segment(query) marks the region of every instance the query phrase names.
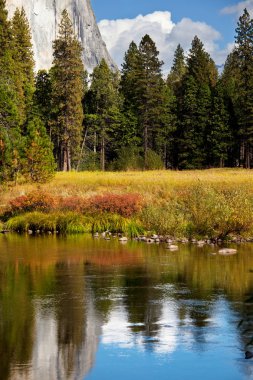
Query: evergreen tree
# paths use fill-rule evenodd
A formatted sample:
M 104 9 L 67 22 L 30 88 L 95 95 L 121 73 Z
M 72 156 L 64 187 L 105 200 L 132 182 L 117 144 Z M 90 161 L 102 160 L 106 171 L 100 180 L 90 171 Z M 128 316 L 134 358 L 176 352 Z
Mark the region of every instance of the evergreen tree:
M 182 86 L 182 94 L 180 110 L 180 119 L 178 124 L 179 150 L 178 156 L 179 162 L 179 167 L 184 168 L 202 168 L 210 165 L 207 153 L 207 136 L 211 127 L 210 121 L 212 102 L 212 92 L 217 80 L 218 74 L 213 61 L 205 50 L 202 42 L 196 36 L 192 42 L 192 46 L 187 61 L 187 71 L 183 79 Z
M 89 113 L 96 115 L 96 119 L 94 119 L 96 126 L 96 130 L 99 138 L 100 146 L 100 162 L 101 170 L 105 170 L 106 156 L 106 145 L 114 140 L 110 137 L 113 135 L 115 140 L 115 133 L 120 123 L 120 101 L 118 88 L 119 86 L 119 81 L 116 74 L 113 73 L 109 68 L 105 60 L 103 58 L 100 64 L 93 70 L 92 79 L 89 95 L 91 98 L 91 112 Z
M 46 129 L 43 123 L 39 117 L 34 115 L 29 120 L 27 124 L 26 130 L 27 132 L 24 147 L 23 157 L 22 164 L 22 173 L 29 181 L 36 182 L 47 182 L 53 177 L 54 173 L 56 167 L 53 154 L 53 146 L 48 135 L 47 134 Z
M 225 98 L 223 92 L 223 88 L 221 80 L 217 85 L 214 91 L 212 99 L 212 108 L 210 118 L 209 129 L 207 133 L 207 161 L 211 167 L 212 166 L 224 167 L 226 162 L 228 158 L 229 150 L 232 144 L 232 133 L 229 124 L 229 115 L 226 108 L 225 103 Z
M 239 90 L 238 105 L 238 121 L 240 129 L 239 133 L 241 137 L 241 147 L 242 159 L 245 167 L 247 168 L 251 167 L 253 136 L 253 21 L 245 8 L 243 15 L 239 19 L 238 25 L 236 29 L 236 49 L 240 75 L 238 90 Z
M 222 89 L 223 96 L 223 100 L 228 118 L 229 132 L 231 135 L 231 141 L 230 146 L 228 152 L 228 166 L 238 166 L 240 162 L 240 153 L 241 139 L 238 122 L 239 111 L 238 107 L 239 103 L 239 93 L 240 73 L 238 59 L 238 54 L 235 48 L 228 56 L 225 63 L 220 82 Z
M 20 89 L 19 100 L 18 98 L 19 104 L 18 105 L 21 116 L 21 124 L 24 124 L 28 115 L 31 110 L 34 91 L 35 90 L 34 81 L 34 63 L 30 29 L 28 21 L 26 17 L 25 12 L 22 7 L 21 10 L 17 9 L 16 10 L 12 19 L 11 24 L 12 33 L 13 39 L 13 58 L 16 64 L 16 68 L 19 78 L 21 88 Z
M 171 166 L 178 169 L 179 163 L 179 152 L 180 130 L 179 126 L 180 124 L 180 120 L 182 116 L 183 109 L 182 108 L 182 102 L 183 96 L 182 87 L 183 81 L 187 71 L 187 68 L 185 60 L 184 52 L 181 46 L 178 45 L 174 54 L 173 64 L 170 72 L 167 78 L 167 85 L 172 93 L 173 97 L 173 101 L 171 104 L 171 108 L 170 113 L 173 118 L 174 126 L 174 131 L 172 137 L 171 162 Z
M 14 179 L 17 169 L 17 159 L 20 148 L 21 141 L 20 128 L 21 119 L 19 109 L 19 95 L 22 90 L 16 63 L 13 57 L 14 55 L 14 47 L 10 23 L 7 18 L 8 14 L 6 9 L 4 0 L 0 0 L 0 73 L 0 161 L 0 176 L 2 180 Z
M 161 121 L 161 117 L 163 116 L 164 108 L 164 82 L 162 78 L 161 69 L 163 62 L 158 59 L 159 52 L 149 35 L 145 35 L 142 39 L 139 46 L 138 65 L 136 69 L 136 78 L 135 82 L 136 94 L 136 103 L 137 107 L 139 124 L 143 134 L 144 166 L 145 169 L 147 165 L 147 155 L 148 149 L 156 150 L 157 144 L 157 137 L 160 131 Z
M 122 111 L 124 119 L 122 125 L 122 142 L 123 147 L 138 146 L 142 143 L 142 133 L 138 125 L 138 118 L 137 95 L 136 81 L 137 79 L 137 70 L 139 62 L 139 51 L 136 43 L 132 41 L 129 46 L 129 48 L 124 57 L 124 61 L 122 65 L 120 87 L 120 92 L 123 98 Z
M 85 74 L 83 64 L 81 58 L 81 45 L 74 34 L 72 24 L 66 10 L 64 10 L 59 28 L 59 33 L 58 37 L 53 44 L 53 55 L 54 57 L 52 71 L 52 106 L 53 110 L 52 131 L 52 136 L 54 144 L 54 148 L 59 170 L 68 171 L 78 162 L 82 137 L 83 109 L 82 108 L 82 98 L 84 94 L 84 82 Z
M 167 78 L 167 83 L 169 87 L 173 90 L 174 94 L 177 94 L 178 90 L 182 83 L 182 80 L 185 74 L 187 69 L 185 60 L 184 51 L 180 44 L 179 44 L 176 49 L 174 56 L 173 64 L 169 74 Z
M 195 36 L 192 42 L 191 48 L 187 60 L 187 73 L 195 78 L 195 79 L 201 86 L 206 84 L 209 86 L 214 87 L 216 83 L 218 78 L 218 74 L 217 69 L 214 62 L 209 55 L 205 50 L 203 44 L 197 36 Z
M 52 83 L 50 75 L 46 70 L 39 70 L 36 76 L 35 85 L 34 102 L 37 107 L 39 113 L 42 120 L 46 127 L 49 136 L 51 136 L 51 126 L 50 122 L 52 110 Z

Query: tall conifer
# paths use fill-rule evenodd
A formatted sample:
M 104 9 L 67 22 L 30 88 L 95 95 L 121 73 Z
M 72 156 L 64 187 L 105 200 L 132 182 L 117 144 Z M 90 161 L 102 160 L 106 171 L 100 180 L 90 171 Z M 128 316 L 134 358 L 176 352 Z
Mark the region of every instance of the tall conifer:
M 57 161 L 59 170 L 68 171 L 77 163 L 79 157 L 82 134 L 83 111 L 82 106 L 82 99 L 84 92 L 84 69 L 81 57 L 81 45 L 74 34 L 72 24 L 66 10 L 63 10 L 57 39 L 53 42 L 53 55 L 54 57 L 52 71 L 52 98 L 54 117 L 52 125 L 52 135 L 55 148 L 55 154 Z
M 101 170 L 105 170 L 106 159 L 106 145 L 112 140 L 110 137 L 119 124 L 120 120 L 119 107 L 119 103 L 118 82 L 117 75 L 111 71 L 104 59 L 102 59 L 99 65 L 94 70 L 92 76 L 92 81 L 90 89 L 90 94 L 92 105 L 92 112 L 97 115 L 96 121 L 98 134 L 100 141 L 100 162 Z
M 25 13 L 24 8 L 19 9 L 17 8 L 11 21 L 11 25 L 13 40 L 13 57 L 16 64 L 16 68 L 19 78 L 20 82 L 19 107 L 19 111 L 21 115 L 21 123 L 24 123 L 28 116 L 29 111 L 31 111 L 33 96 L 35 88 L 34 83 L 34 61 L 33 54 L 31 37 L 31 33 L 28 21 Z
M 243 14 L 239 19 L 238 25 L 236 29 L 236 49 L 239 67 L 240 76 L 239 85 L 238 111 L 239 133 L 241 137 L 241 154 L 244 165 L 246 168 L 250 168 L 252 163 L 253 132 L 253 18 L 252 20 L 246 8 Z
M 11 25 L 7 18 L 8 14 L 6 9 L 4 0 L 0 0 L 0 73 L 0 176 L 2 180 L 13 179 L 18 169 L 19 153 L 21 141 L 20 128 L 21 119 L 19 109 L 19 95 L 22 90 L 16 63 L 14 59 L 14 47 L 11 28 Z
M 163 89 L 164 83 L 162 78 L 161 69 L 163 62 L 159 60 L 159 53 L 154 42 L 149 35 L 145 35 L 142 39 L 139 46 L 138 65 L 136 71 L 136 79 L 135 83 L 136 93 L 136 101 L 138 113 L 139 124 L 143 134 L 144 166 L 145 169 L 147 162 L 147 155 L 148 149 L 156 149 L 155 143 L 157 135 L 160 131 L 159 130 L 162 114 L 164 110 L 163 107 L 164 93 Z

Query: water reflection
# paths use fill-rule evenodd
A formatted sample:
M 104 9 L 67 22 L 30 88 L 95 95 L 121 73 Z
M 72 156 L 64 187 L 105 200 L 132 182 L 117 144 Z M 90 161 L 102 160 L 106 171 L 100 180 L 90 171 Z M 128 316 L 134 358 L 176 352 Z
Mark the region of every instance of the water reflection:
M 150 370 L 147 364 L 145 378 L 152 378 L 152 368 L 159 363 L 159 375 L 161 379 L 170 371 L 175 375 L 186 369 L 190 370 L 195 360 L 202 375 L 202 368 L 211 369 L 213 377 L 215 368 L 222 373 L 222 379 L 227 379 L 232 370 L 233 379 L 250 378 L 252 371 L 251 361 L 246 364 L 242 359 L 245 346 L 253 335 L 253 304 L 244 302 L 253 289 L 253 248 L 250 244 L 240 247 L 238 256 L 224 257 L 211 255 L 213 248 L 200 248 L 193 246 L 182 246 L 178 253 L 167 252 L 163 247 L 151 246 L 133 242 L 123 246 L 116 241 L 108 242 L 84 236 L 63 238 L 49 237 L 36 237 L 0 236 L 0 353 L 1 357 L 0 376 L 2 380 L 24 380 L 106 378 L 106 373 L 99 370 L 102 361 L 100 351 L 106 349 L 113 367 L 116 358 L 118 365 L 125 366 L 123 359 L 127 354 L 134 360 L 141 360 L 138 353 L 151 358 L 149 362 L 154 364 Z M 185 368 L 181 367 L 180 356 L 184 354 Z M 238 330 L 237 323 L 241 318 L 244 322 Z M 164 362 L 152 361 L 157 357 L 164 358 Z M 131 375 L 125 367 L 125 378 Z M 216 366 L 212 367 L 210 360 L 215 360 Z

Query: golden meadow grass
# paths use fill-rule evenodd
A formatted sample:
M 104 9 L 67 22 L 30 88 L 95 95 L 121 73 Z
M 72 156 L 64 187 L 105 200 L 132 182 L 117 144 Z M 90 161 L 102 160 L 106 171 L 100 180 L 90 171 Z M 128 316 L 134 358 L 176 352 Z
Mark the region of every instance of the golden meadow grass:
M 214 238 L 224 238 L 230 234 L 252 236 L 253 232 L 253 171 L 241 169 L 212 169 L 208 170 L 182 171 L 114 172 L 83 172 L 57 173 L 54 179 L 49 183 L 41 185 L 35 185 L 20 183 L 15 186 L 6 187 L 1 189 L 1 206 L 3 210 L 12 199 L 35 190 L 39 192 L 46 192 L 55 197 L 80 197 L 87 198 L 98 195 L 111 193 L 118 194 L 125 194 L 138 193 L 142 198 L 145 206 L 139 214 L 135 216 L 133 223 L 141 224 L 145 230 L 175 236 L 195 237 L 204 236 Z M 85 223 L 97 225 L 97 230 L 102 231 L 103 223 L 101 215 Z M 71 221 L 73 232 L 76 226 Z M 127 232 L 128 227 L 122 229 Z M 114 225 L 109 223 L 112 229 Z M 85 226 L 81 230 L 87 230 Z M 65 224 L 67 218 L 63 219 Z M 13 222 L 9 221 L 9 226 Z

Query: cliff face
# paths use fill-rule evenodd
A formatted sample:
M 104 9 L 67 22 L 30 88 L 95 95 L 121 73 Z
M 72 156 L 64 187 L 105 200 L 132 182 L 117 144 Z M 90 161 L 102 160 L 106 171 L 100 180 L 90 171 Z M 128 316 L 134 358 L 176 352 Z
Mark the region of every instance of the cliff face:
M 75 32 L 78 36 L 83 46 L 83 61 L 86 68 L 90 71 L 104 58 L 112 69 L 115 65 L 110 56 L 103 41 L 95 19 L 95 17 L 89 0 L 6 0 L 6 6 L 9 12 L 11 18 L 16 8 L 24 7 L 31 28 L 34 50 L 34 55 L 36 63 L 36 69 L 48 69 L 52 63 L 52 41 L 56 39 L 62 11 L 66 8 L 72 20 Z

